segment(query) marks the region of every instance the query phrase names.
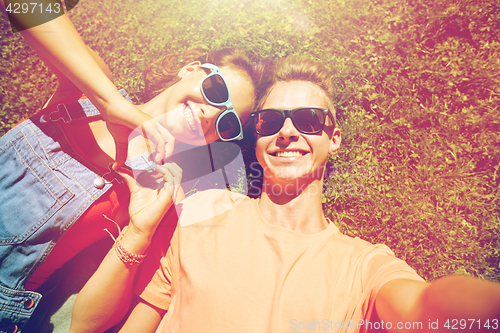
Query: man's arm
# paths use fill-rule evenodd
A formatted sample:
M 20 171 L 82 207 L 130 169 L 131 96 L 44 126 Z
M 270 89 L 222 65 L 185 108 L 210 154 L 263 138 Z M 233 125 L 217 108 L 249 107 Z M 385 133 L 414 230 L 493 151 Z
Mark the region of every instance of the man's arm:
M 376 310 L 381 320 L 392 323 L 392 331 L 407 332 L 420 331 L 447 332 L 451 331 L 444 325 L 452 326 L 454 320 L 467 322 L 467 332 L 494 332 L 491 326 L 497 324 L 500 328 L 500 284 L 465 276 L 448 276 L 439 279 L 432 283 L 428 283 L 404 279 L 399 279 L 388 282 L 380 289 L 375 302 Z M 409 328 L 411 325 L 413 329 L 396 329 L 397 323 L 422 323 L 421 326 L 408 324 Z M 483 325 L 489 320 L 490 329 Z M 428 327 L 437 321 L 437 326 Z M 456 327 L 460 327 L 459 323 Z

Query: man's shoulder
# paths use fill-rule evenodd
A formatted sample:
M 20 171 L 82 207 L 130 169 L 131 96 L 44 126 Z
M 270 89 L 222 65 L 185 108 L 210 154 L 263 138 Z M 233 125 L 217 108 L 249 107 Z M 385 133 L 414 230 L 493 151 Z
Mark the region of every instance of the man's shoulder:
M 422 280 L 406 262 L 396 257 L 393 251 L 386 244 L 374 244 L 360 238 L 348 236 L 341 234 L 332 237 L 331 245 L 335 251 L 331 251 L 333 258 L 332 262 L 339 260 L 348 264 L 349 269 L 353 272 L 364 272 L 363 274 L 372 278 L 377 277 L 383 277 L 388 276 Z
M 337 246 L 344 248 L 344 250 L 356 256 L 364 256 L 370 254 L 382 254 L 392 256 L 394 256 L 394 254 L 388 246 L 384 244 L 374 244 L 362 239 L 358 237 L 354 237 L 343 234 L 339 232 L 332 237 L 332 242 Z

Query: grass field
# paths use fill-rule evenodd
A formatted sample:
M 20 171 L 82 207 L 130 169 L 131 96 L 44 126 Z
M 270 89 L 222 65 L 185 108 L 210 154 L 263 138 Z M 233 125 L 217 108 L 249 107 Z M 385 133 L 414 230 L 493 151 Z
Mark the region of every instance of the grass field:
M 405 0 L 200 0 L 98 1 L 82 0 L 69 14 L 86 43 L 98 53 L 112 69 L 117 85 L 128 90 L 136 103 L 144 100 L 141 72 L 148 62 L 168 53 L 196 46 L 211 48 L 234 46 L 246 48 L 262 56 L 280 57 L 291 54 L 307 55 L 321 60 L 332 71 L 337 89 L 335 97 L 343 129 L 343 149 L 332 163 L 332 172 L 326 183 L 324 194 L 324 211 L 346 234 L 360 237 L 374 243 L 385 243 L 429 281 L 447 274 L 465 274 L 500 281 L 500 144 L 500 5 L 497 0 L 439 0 L 427 1 Z M 56 87 L 56 80 L 18 34 L 11 33 L 7 22 L 3 18 L 1 34 L 0 94 L 1 100 L 0 133 L 4 133 L 14 124 L 38 110 Z

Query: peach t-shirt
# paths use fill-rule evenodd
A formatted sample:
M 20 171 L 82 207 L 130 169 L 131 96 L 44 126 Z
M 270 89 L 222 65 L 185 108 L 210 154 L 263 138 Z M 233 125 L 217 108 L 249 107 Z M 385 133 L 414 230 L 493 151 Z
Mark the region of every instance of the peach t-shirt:
M 360 320 L 369 321 L 376 294 L 383 285 L 393 279 L 404 278 L 423 281 L 404 261 L 397 259 L 386 245 L 373 245 L 360 239 L 343 235 L 333 223 L 319 233 L 306 235 L 267 223 L 260 212 L 257 199 L 252 199 L 223 190 L 211 190 L 198 193 L 186 199 L 177 210 L 180 214 L 179 222 L 172 238 L 170 247 L 165 243 L 162 228 L 157 231 L 161 234 L 154 241 L 139 278 L 136 291 L 143 300 L 168 311 L 156 332 L 293 332 L 310 327 L 329 332 L 364 332 L 364 326 Z M 175 210 L 171 210 L 167 220 L 166 226 L 177 220 Z

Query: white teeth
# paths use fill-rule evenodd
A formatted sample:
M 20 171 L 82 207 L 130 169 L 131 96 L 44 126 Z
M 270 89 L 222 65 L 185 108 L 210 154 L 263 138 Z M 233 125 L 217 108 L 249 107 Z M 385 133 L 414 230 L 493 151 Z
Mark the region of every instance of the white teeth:
M 302 153 L 298 151 L 280 151 L 276 153 L 276 157 L 297 157 L 302 156 Z
M 190 128 L 193 132 L 197 132 L 198 130 L 197 126 L 195 124 L 194 120 L 194 116 L 191 108 L 187 105 L 186 105 L 184 109 L 184 115 Z

